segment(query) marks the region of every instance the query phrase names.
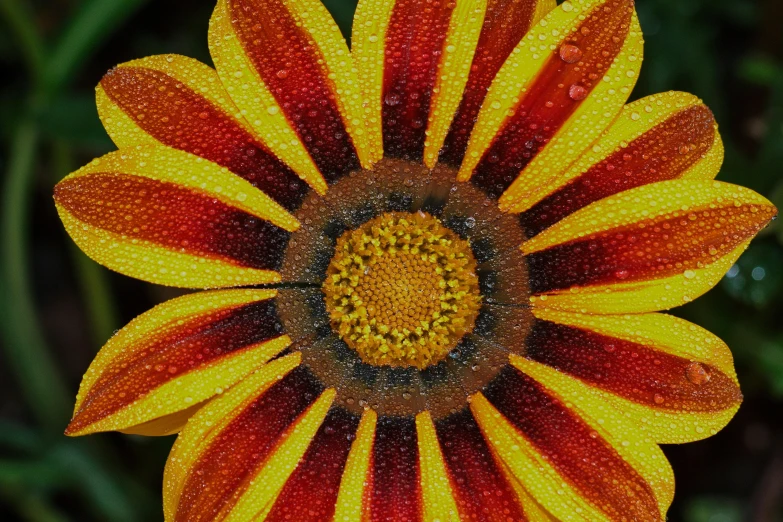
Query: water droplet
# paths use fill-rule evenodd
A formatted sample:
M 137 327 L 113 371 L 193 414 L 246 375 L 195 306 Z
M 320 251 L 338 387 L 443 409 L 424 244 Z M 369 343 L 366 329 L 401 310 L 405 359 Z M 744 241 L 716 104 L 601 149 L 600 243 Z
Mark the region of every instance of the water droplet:
M 396 93 L 390 92 L 385 96 L 384 101 L 387 105 L 392 106 L 400 105 L 399 104 L 401 100 L 400 96 Z
M 288 74 L 288 72 L 286 69 L 282 69 L 278 71 L 277 70 L 276 76 L 281 79 L 283 79 L 287 78 Z
M 698 385 L 702 385 L 710 381 L 710 376 L 706 369 L 702 364 L 697 362 L 692 362 L 686 369 L 686 376 L 689 381 L 694 384 Z
M 587 94 L 587 90 L 582 86 L 577 84 L 573 84 L 569 89 L 568 95 L 571 99 L 576 101 L 580 101 L 586 98 Z
M 575 63 L 579 61 L 582 57 L 582 50 L 578 47 L 576 45 L 564 43 L 560 48 L 559 53 L 560 57 L 564 62 L 569 63 Z

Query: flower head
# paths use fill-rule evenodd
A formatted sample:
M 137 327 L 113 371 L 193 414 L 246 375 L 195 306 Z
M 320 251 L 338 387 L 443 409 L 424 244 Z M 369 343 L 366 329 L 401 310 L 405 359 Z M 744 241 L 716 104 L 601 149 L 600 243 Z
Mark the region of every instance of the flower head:
M 320 0 L 218 0 L 208 36 L 216 70 L 180 55 L 155 56 L 119 65 L 97 87 L 98 108 L 105 127 L 120 148 L 68 176 L 55 188 L 55 202 L 66 229 L 88 256 L 119 272 L 158 284 L 204 289 L 157 306 L 110 338 L 83 379 L 68 435 L 111 430 L 150 435 L 179 434 L 165 470 L 164 510 L 167 521 L 220 520 L 374 521 L 445 520 L 663 520 L 673 495 L 673 474 L 657 444 L 698 440 L 719 431 L 733 417 L 742 399 L 727 345 L 695 325 L 660 312 L 697 298 L 717 282 L 777 210 L 749 189 L 714 181 L 724 155 L 713 114 L 694 96 L 673 91 L 626 104 L 642 63 L 642 35 L 631 0 L 486 0 L 359 0 L 350 50 Z

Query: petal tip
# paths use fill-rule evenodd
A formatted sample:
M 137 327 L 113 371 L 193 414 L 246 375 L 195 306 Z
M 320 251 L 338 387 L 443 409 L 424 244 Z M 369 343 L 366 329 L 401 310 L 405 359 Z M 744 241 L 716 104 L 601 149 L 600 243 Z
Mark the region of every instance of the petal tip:
M 80 413 L 75 413 L 73 417 L 67 426 L 64 431 L 64 435 L 68 437 L 79 437 L 85 435 L 91 434 L 96 432 L 98 430 L 90 430 L 89 425 L 85 426 L 80 420 Z

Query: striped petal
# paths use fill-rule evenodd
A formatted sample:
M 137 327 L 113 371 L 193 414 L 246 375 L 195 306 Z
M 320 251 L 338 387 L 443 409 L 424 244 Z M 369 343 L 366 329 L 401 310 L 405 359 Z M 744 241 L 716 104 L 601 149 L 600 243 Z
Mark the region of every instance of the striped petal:
M 588 315 L 535 309 L 536 320 L 526 343 L 526 357 L 578 379 L 594 389 L 593 394 L 614 405 L 639 429 L 644 431 L 658 443 L 683 443 L 705 438 L 722 429 L 738 410 L 742 397 L 734 371 L 731 353 L 722 341 L 710 333 L 684 320 L 661 314 L 643 314 L 626 316 Z
M 481 31 L 488 0 L 456 0 L 452 2 L 422 2 L 418 0 L 361 0 L 358 5 L 353 26 L 352 53 L 359 74 L 365 106 L 364 118 L 367 125 L 368 139 L 375 161 L 383 155 L 423 161 L 430 167 L 434 165 L 467 82 L 471 63 Z
M 263 191 L 287 209 L 292 210 L 297 208 L 306 194 L 308 183 L 321 193 L 326 191 L 326 183 L 320 175 L 302 180 L 263 145 L 242 117 L 222 86 L 216 71 L 197 61 L 177 54 L 150 57 L 125 63 L 110 71 L 101 81 L 96 89 L 98 110 L 107 132 L 121 149 L 139 145 L 162 144 L 197 155 L 227 168 Z
M 276 282 L 283 248 L 291 231 L 298 229 L 298 221 L 269 197 L 223 167 L 185 152 L 161 146 L 149 146 L 114 152 L 96 160 L 65 178 L 55 187 L 55 201 L 61 218 L 68 232 L 80 248 L 99 263 L 124 274 L 151 282 L 172 286 L 210 288 Z
M 296 469 L 286 483 L 265 520 L 267 522 L 283 522 L 287 521 L 308 522 L 319 522 L 333 519 L 339 489 L 349 454 L 360 422 L 358 417 L 340 408 L 332 408 L 320 428 Z
M 523 244 L 522 249 L 528 260 L 533 306 L 596 313 L 629 313 L 662 310 L 683 304 L 701 295 L 717 283 L 744 250 L 751 238 L 773 218 L 777 211 L 769 201 L 749 189 L 715 181 L 685 179 L 655 183 L 629 190 L 594 203 L 580 210 Z
M 632 0 L 576 0 L 562 4 L 537 24 L 520 43 L 500 70 L 492 84 L 478 116 L 458 178 L 470 181 L 494 197 L 500 197 L 519 175 L 543 184 L 554 173 L 564 171 L 612 123 L 630 94 L 641 66 L 642 37 Z
M 318 520 L 417 521 L 478 520 L 490 522 L 536 520 L 549 520 L 547 513 L 493 455 L 471 414 L 466 410 L 434 422 L 428 412 L 422 412 L 414 419 L 399 417 L 379 417 L 369 408 L 362 417 L 345 466 L 333 518 L 322 518 Z M 532 518 L 525 516 L 526 509 L 530 511 Z
M 556 6 L 555 0 L 489 0 L 483 24 L 462 98 L 441 152 L 441 160 L 450 165 L 459 166 L 464 156 L 470 134 L 488 90 L 498 71 L 522 38 L 533 25 L 537 23 Z
M 366 150 L 359 89 L 349 50 L 330 14 L 319 0 L 219 0 L 210 23 L 209 36 L 210 50 L 219 74 L 231 97 L 254 130 L 261 136 L 275 154 L 303 176 L 315 176 L 316 167 L 329 183 L 362 164 L 369 167 L 369 157 Z
M 325 422 L 340 424 L 340 420 L 332 417 L 327 420 L 335 392 L 330 389 L 324 390 L 308 371 L 298 365 L 301 356 L 294 354 L 275 360 L 251 375 L 198 412 L 189 422 L 178 438 L 168 460 L 164 476 L 164 512 L 166 521 L 252 521 L 267 516 L 289 480 L 295 477 L 295 471 L 315 439 L 319 438 L 318 446 L 322 446 L 326 429 L 321 430 Z
M 527 516 L 519 495 L 520 482 L 513 484 L 514 480 L 508 480 L 500 462 L 496 461 L 475 420 L 468 409 L 437 421 L 435 425 L 440 446 L 456 500 L 461 520 L 496 522 L 538 520 Z
M 521 217 L 530 238 L 566 216 L 598 200 L 632 188 L 655 182 L 674 179 L 715 179 L 723 159 L 723 147 L 712 112 L 697 98 L 686 93 L 670 92 L 647 97 L 625 106 L 619 117 L 592 148 L 560 176 L 541 183 L 530 183 L 529 179 L 520 177 L 500 201 L 514 212 L 524 211 Z
M 505 369 L 493 384 L 472 399 L 471 408 L 482 431 L 494 450 L 517 479 L 521 481 L 536 500 L 558 520 L 608 521 L 615 520 L 657 521 L 663 519 L 673 496 L 673 477 L 668 463 L 659 448 L 652 442 L 633 430 L 615 409 L 596 401 L 589 404 L 574 397 L 571 390 L 530 370 L 526 360 L 512 355 L 513 366 Z
M 154 308 L 134 320 L 112 337 L 95 358 L 84 377 L 78 394 L 73 418 L 65 433 L 69 435 L 81 435 L 110 429 L 149 435 L 162 435 L 178 432 L 189 416 L 206 401 L 261 366 L 289 345 L 291 340 L 282 333 L 282 327 L 278 320 L 273 299 L 277 292 L 273 290 L 228 290 L 196 293 L 172 300 Z

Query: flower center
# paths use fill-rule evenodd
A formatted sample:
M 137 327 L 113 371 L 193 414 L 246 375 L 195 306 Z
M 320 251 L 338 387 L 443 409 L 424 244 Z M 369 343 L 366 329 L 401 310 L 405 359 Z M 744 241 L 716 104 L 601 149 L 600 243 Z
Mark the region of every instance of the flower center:
M 469 396 L 487 386 L 508 363 L 509 353 L 523 355 L 534 320 L 529 307 L 530 289 L 526 260 L 519 247 L 526 239 L 519 216 L 500 212 L 495 202 L 471 183 L 456 182 L 457 170 L 441 164 L 430 170 L 422 164 L 388 157 L 375 164 L 372 170 L 356 170 L 331 184 L 325 197 L 311 191 L 294 214 L 302 226 L 289 237 L 280 271 L 284 285 L 278 291 L 277 305 L 282 328 L 292 340 L 292 349 L 301 352 L 302 363 L 324 386 L 336 388 L 338 405 L 360 416 L 368 406 L 383 416 L 406 417 L 428 410 L 434 419 L 443 418 L 465 407 Z
M 339 238 L 322 288 L 326 296 L 326 305 L 332 325 L 344 340 L 366 363 L 378 366 L 411 367 L 423 369 L 444 359 L 466 333 L 473 329 L 482 302 L 476 271 L 476 263 L 468 243 L 425 212 L 411 213 L 387 212 L 344 234 Z

